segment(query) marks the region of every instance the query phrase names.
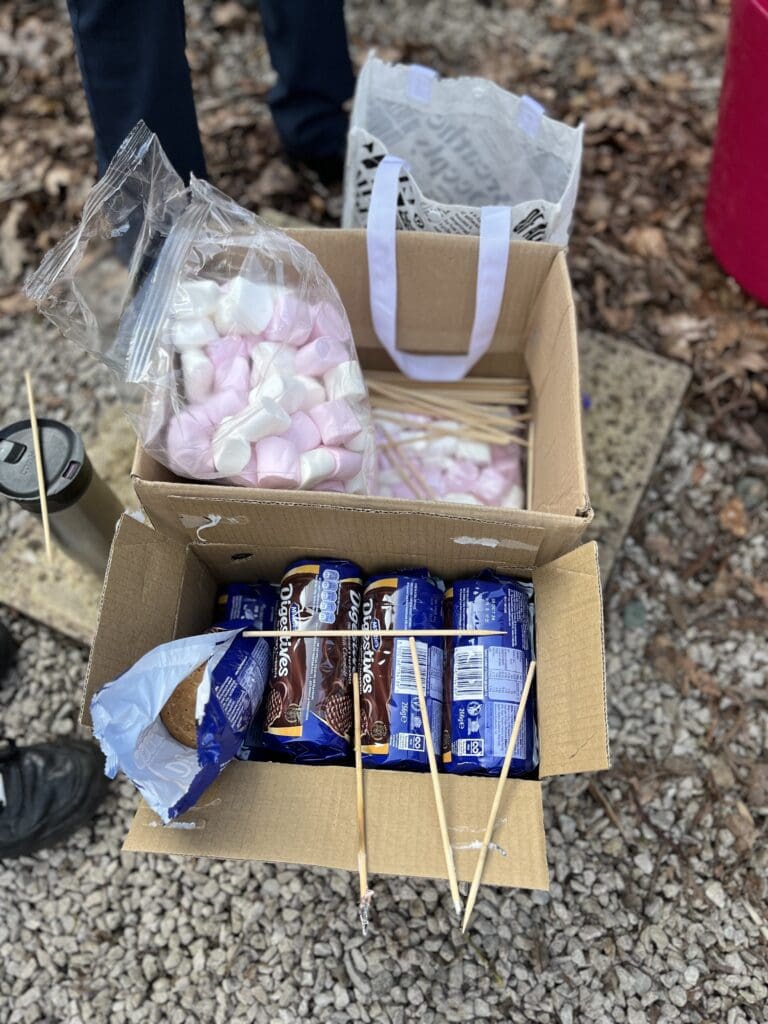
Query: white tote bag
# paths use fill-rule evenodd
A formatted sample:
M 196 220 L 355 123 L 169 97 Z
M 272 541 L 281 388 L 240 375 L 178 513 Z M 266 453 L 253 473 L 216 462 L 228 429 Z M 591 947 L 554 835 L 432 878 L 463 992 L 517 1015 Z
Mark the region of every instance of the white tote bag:
M 403 229 L 464 234 L 479 234 L 482 206 L 510 207 L 510 240 L 534 240 L 566 245 L 579 181 L 584 126 L 573 128 L 545 116 L 542 107 L 529 97 L 518 97 L 481 78 L 440 79 L 433 70 L 416 65 L 392 65 L 370 55 L 357 82 L 348 140 L 342 223 L 344 227 L 366 227 L 375 171 L 384 156 L 391 154 L 405 162 L 399 179 L 397 225 Z
M 399 183 L 403 167 L 402 160 L 387 155 L 379 163 L 374 174 L 366 230 L 371 316 L 376 336 L 401 372 L 412 379 L 424 381 L 456 381 L 462 379 L 488 350 L 493 340 L 505 293 L 510 241 L 510 207 L 483 207 L 479 212 L 478 264 L 474 318 L 466 353 L 461 355 L 425 355 L 400 351 L 397 347 L 397 254 L 396 235 L 398 216 Z

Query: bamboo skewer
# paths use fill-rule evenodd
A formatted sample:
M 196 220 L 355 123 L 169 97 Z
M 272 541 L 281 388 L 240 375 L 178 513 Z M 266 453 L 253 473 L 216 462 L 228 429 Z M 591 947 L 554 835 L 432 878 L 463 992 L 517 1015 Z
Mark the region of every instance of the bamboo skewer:
M 402 475 L 401 469 L 395 464 L 395 460 L 399 460 L 406 473 L 410 473 L 411 478 L 404 481 L 414 490 L 412 481 L 415 480 L 428 500 L 435 500 L 435 495 L 419 470 L 414 466 L 410 462 L 396 447 L 393 439 L 381 424 L 379 424 L 379 429 L 386 442 L 388 453 L 390 460 L 397 470 Z
M 462 905 L 458 885 L 452 849 L 449 838 L 432 737 L 427 705 L 424 691 L 415 638 L 412 633 L 409 642 L 416 686 L 423 726 L 436 809 L 440 828 L 451 894 L 457 916 L 461 916 Z
M 357 856 L 359 880 L 359 914 L 363 936 L 367 936 L 369 921 L 369 910 L 373 894 L 368 884 L 366 834 L 364 800 L 364 781 L 362 765 L 360 695 L 358 672 L 353 672 L 354 741 L 355 760 L 358 848 Z
M 47 486 L 45 478 L 38 424 L 35 405 L 31 374 L 27 369 L 24 374 L 28 401 L 30 423 L 33 445 L 44 538 L 46 557 L 48 564 L 52 564 L 53 556 L 47 496 Z
M 243 636 L 250 637 L 279 638 L 283 637 L 298 638 L 308 638 L 321 637 L 325 638 L 366 637 L 422 637 L 491 636 L 505 635 L 503 630 L 476 629 L 381 629 L 369 628 L 367 629 L 307 629 L 271 630 L 245 630 Z
M 498 780 L 495 793 L 469 893 L 462 923 L 462 933 L 467 929 L 475 903 L 489 847 L 496 821 L 504 788 L 521 725 L 535 670 L 536 662 L 531 660 L 521 696 L 502 767 Z

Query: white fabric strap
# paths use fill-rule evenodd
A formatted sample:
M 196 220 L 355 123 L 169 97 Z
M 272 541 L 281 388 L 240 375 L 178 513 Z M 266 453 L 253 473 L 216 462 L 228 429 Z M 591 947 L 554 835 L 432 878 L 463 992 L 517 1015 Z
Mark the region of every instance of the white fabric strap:
M 381 160 L 374 177 L 367 222 L 367 247 L 371 314 L 373 326 L 378 339 L 400 370 L 409 378 L 426 381 L 454 381 L 463 378 L 488 350 L 493 339 L 504 297 L 509 251 L 511 224 L 511 210 L 507 207 L 482 207 L 481 212 L 475 314 L 467 351 L 465 355 L 418 355 L 397 350 L 397 271 L 396 240 L 398 184 L 404 162 L 397 157 L 387 156 Z

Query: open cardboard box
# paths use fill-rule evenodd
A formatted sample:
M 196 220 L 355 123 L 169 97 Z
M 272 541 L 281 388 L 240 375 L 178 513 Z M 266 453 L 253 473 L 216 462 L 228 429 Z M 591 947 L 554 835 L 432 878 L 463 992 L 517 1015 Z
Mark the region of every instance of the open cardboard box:
M 516 574 L 534 579 L 536 610 L 537 695 L 541 777 L 603 769 L 609 765 L 606 713 L 601 593 L 596 546 L 588 543 L 545 565 L 536 565 L 542 545 L 531 542 L 531 527 L 504 526 L 510 545 L 493 549 L 477 543 L 455 544 L 455 524 L 447 517 L 376 515 L 338 519 L 335 526 L 315 509 L 283 508 L 276 502 L 264 502 L 257 522 L 240 526 L 237 543 L 188 543 L 184 537 L 165 535 L 127 516 L 121 518 L 113 545 L 85 690 L 82 719 L 89 726 L 90 696 L 104 684 L 117 677 L 154 646 L 171 639 L 204 631 L 211 623 L 217 586 L 234 580 L 279 579 L 286 564 L 297 556 L 322 555 L 352 558 L 368 573 L 395 567 L 427 566 L 448 581 L 490 566 L 509 572 L 508 553 L 514 552 Z M 232 762 L 192 810 L 165 828 L 142 801 L 124 845 L 127 850 L 275 861 L 355 870 L 357 846 L 354 768 Z M 365 774 L 369 872 L 446 878 L 440 834 L 428 774 L 370 769 Z M 509 779 L 506 785 L 484 877 L 485 883 L 547 890 L 548 884 L 540 781 Z M 496 786 L 495 778 L 440 776 L 459 879 L 470 881 Z
M 506 568 L 545 563 L 576 546 L 591 519 L 582 442 L 577 344 L 573 300 L 564 252 L 557 247 L 539 243 L 513 242 L 510 246 L 505 295 L 491 348 L 473 370 L 473 375 L 530 378 L 533 427 L 527 510 L 515 510 L 437 502 L 345 495 L 336 493 L 265 490 L 181 481 L 139 448 L 133 467 L 135 490 L 153 525 L 166 535 L 212 543 L 251 544 L 267 511 L 281 505 L 286 516 L 298 522 L 313 521 L 303 550 L 329 550 L 344 533 L 364 529 L 363 521 L 387 522 L 426 538 L 432 529 L 452 529 L 453 544 L 489 547 L 502 555 Z M 473 237 L 397 232 L 399 347 L 412 352 L 457 354 L 466 351 L 474 314 L 479 239 Z M 316 254 L 339 291 L 348 314 L 363 370 L 394 369 L 393 364 L 377 339 L 371 321 L 365 232 L 357 230 L 301 229 L 289 233 Z

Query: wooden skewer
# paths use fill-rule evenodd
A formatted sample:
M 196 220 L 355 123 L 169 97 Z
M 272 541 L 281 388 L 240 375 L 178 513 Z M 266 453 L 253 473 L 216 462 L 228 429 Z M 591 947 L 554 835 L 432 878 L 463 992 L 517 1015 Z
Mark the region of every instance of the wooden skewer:
M 394 441 L 389 433 L 382 425 L 378 426 L 386 442 L 388 454 L 393 465 L 402 476 L 402 469 L 411 477 L 405 481 L 414 491 L 413 483 L 414 479 L 428 500 L 435 500 L 436 496 L 421 473 L 410 461 L 407 457 L 397 449 Z M 399 461 L 400 466 L 396 465 Z
M 364 781 L 362 765 L 360 695 L 358 672 L 353 672 L 354 739 L 356 784 L 358 845 L 358 853 L 357 857 L 359 878 L 359 913 L 363 936 L 367 935 L 369 922 L 369 908 L 373 894 L 368 885 L 364 795 Z
M 462 933 L 467 929 L 475 903 L 488 851 L 500 805 L 504 786 L 506 781 L 521 725 L 535 670 L 536 661 L 531 661 L 520 700 L 502 767 L 498 780 L 495 793 L 469 893 L 462 923 Z
M 449 883 L 455 911 L 460 918 L 462 905 L 458 885 L 452 849 L 449 838 L 436 761 L 427 706 L 418 658 L 415 636 L 411 635 L 409 641 L 411 655 L 422 721 L 438 820 L 440 828 Z
M 282 637 L 301 638 L 326 637 L 330 638 L 337 637 L 418 637 L 422 636 L 435 637 L 478 636 L 495 636 L 504 635 L 504 631 L 499 630 L 477 629 L 369 629 L 323 629 L 261 630 L 246 630 L 242 636 L 251 637 L 278 638 Z
M 528 441 L 527 446 L 529 450 L 527 455 L 526 464 L 526 486 L 525 505 L 526 509 L 531 510 L 533 506 L 533 456 L 534 434 L 534 423 L 532 420 L 529 427 Z
M 31 374 L 27 369 L 24 374 L 25 378 L 32 438 L 43 529 L 47 563 L 52 565 L 53 555 L 47 497 L 47 486 L 45 478 L 40 439 L 33 390 Z

